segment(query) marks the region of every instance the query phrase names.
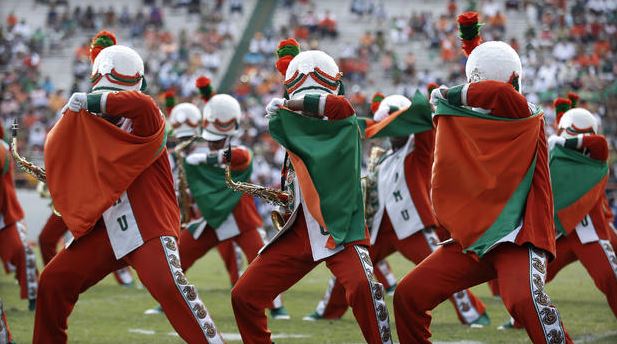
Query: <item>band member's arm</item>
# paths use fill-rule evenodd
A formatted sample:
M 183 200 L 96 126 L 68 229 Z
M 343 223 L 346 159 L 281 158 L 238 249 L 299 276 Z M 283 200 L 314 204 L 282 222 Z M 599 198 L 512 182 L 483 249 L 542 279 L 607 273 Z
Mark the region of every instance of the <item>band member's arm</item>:
M 225 164 L 229 163 L 225 157 L 225 149 L 208 153 L 194 153 L 189 155 L 186 159 L 187 163 L 194 165 L 202 164 L 215 165 Z M 249 167 L 252 159 L 252 155 L 248 149 L 244 147 L 232 147 L 232 155 L 230 165 L 231 170 L 236 171 L 242 171 Z
M 606 161 L 608 158 L 608 145 L 606 140 L 603 136 L 599 135 L 588 135 L 580 134 L 575 137 L 566 139 L 564 145 L 567 149 L 568 148 L 581 151 L 588 153 L 590 158 L 597 160 Z
M 150 96 L 138 91 L 120 91 L 116 92 L 105 92 L 88 94 L 87 99 L 87 108 L 89 112 L 112 116 L 113 117 L 124 117 L 132 120 L 133 133 L 140 136 L 146 136 L 151 135 L 158 131 L 164 120 L 158 107 L 155 102 Z
M 444 96 L 450 104 L 457 106 L 467 106 L 489 110 L 490 114 L 501 117 L 514 118 L 525 118 L 531 116 L 531 112 L 529 106 L 525 97 L 514 88 L 511 84 L 497 81 L 487 80 L 452 87 L 444 91 Z
M 320 118 L 325 117 L 330 120 L 337 120 L 344 119 L 353 115 L 355 112 L 352 105 L 345 97 L 341 96 L 321 94 L 308 94 L 302 99 L 286 101 L 286 106 L 293 111 L 300 111 L 307 115 Z

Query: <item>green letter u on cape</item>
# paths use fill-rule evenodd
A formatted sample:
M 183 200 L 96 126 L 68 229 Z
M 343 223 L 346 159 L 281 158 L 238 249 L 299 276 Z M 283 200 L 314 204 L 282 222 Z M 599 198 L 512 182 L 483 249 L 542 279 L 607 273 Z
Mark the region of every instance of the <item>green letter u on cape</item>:
M 361 149 L 360 134 L 356 116 L 352 116 L 342 120 L 330 121 L 305 117 L 283 108 L 270 118 L 269 130 L 273 138 L 287 150 L 298 180 L 307 209 L 323 229 L 329 233 L 334 242 L 328 241 L 328 246 L 332 248 L 337 245 L 365 239 L 364 212 L 360 182 L 361 166 Z
M 565 235 L 569 234 L 576 226 L 593 208 L 604 191 L 608 177 L 608 166 L 607 162 L 592 159 L 576 151 L 560 146 L 555 146 L 550 153 L 549 165 L 551 177 L 551 182 L 554 195 L 555 222 L 557 231 Z
M 412 100 L 412 105 L 407 108 L 399 110 L 391 114 L 383 120 L 378 122 L 368 118 L 358 118 L 358 122 L 365 133 L 365 138 L 396 137 L 401 137 L 408 136 L 412 134 L 431 130 L 433 126 L 431 115 L 431 108 L 427 98 L 421 92 L 417 90 Z
M 525 212 L 527 198 L 535 171 L 538 140 L 542 126 L 542 116 L 538 114 L 524 119 L 503 118 L 440 102 L 435 112 L 436 132 L 435 155 L 433 169 L 431 199 L 438 220 L 462 246 L 467 251 L 472 251 L 481 257 L 490 250 L 496 242 L 516 229 L 520 224 Z

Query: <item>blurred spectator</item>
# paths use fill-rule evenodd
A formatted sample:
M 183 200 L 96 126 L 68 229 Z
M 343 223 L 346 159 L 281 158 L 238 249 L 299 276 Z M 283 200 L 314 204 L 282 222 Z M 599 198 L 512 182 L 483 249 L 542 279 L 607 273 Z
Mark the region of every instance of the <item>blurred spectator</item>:
M 335 17 L 330 11 L 331 10 L 326 10 L 324 14 L 319 21 L 318 28 L 322 37 L 327 37 L 336 38 L 338 37 L 337 24 Z
M 233 14 L 237 13 L 238 14 L 242 15 L 243 13 L 243 0 L 231 0 L 229 1 L 230 9 L 230 13 Z
M 374 2 L 371 0 L 352 0 L 351 5 L 351 13 L 355 14 L 361 17 L 368 15 L 369 15 L 373 12 L 374 8 Z

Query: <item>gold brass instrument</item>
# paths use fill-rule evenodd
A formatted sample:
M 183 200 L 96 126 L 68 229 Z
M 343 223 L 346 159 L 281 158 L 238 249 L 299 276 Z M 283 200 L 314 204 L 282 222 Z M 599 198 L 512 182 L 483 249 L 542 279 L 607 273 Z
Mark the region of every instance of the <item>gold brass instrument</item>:
M 46 183 L 46 173 L 45 169 L 27 160 L 18 153 L 17 148 L 18 143 L 17 136 L 17 132 L 18 128 L 17 119 L 15 119 L 11 127 L 12 137 L 10 148 L 11 153 L 17 164 L 23 171 L 31 175 L 35 178 L 42 183 Z M 51 196 L 46 188 L 40 188 L 39 192 L 43 198 L 44 195 L 42 190 L 46 190 L 45 195 L 49 195 L 50 199 Z M 52 200 L 51 207 L 54 214 L 58 216 L 62 215 L 54 208 Z
M 17 150 L 17 134 L 18 126 L 16 118 L 12 125 L 12 142 L 10 148 L 13 157 L 16 161 L 17 164 L 22 170 L 36 178 L 37 180 L 46 183 L 46 173 L 44 168 L 40 167 L 20 156 Z
M 181 224 L 184 225 L 191 221 L 191 198 L 187 190 L 188 188 L 188 183 L 186 177 L 186 173 L 184 167 L 184 153 L 176 153 L 176 161 L 178 165 L 178 172 L 179 204 L 181 219 Z
M 179 204 L 181 219 L 181 224 L 185 225 L 191 221 L 191 197 L 188 191 L 188 183 L 184 166 L 185 155 L 184 150 L 199 138 L 194 136 L 180 143 L 174 148 L 173 153 L 176 159 L 178 175 L 178 182 Z
M 37 184 L 36 190 L 41 198 L 51 198 L 51 196 L 47 186 L 45 183 L 39 181 Z
M 293 202 L 293 198 L 290 193 L 259 185 L 251 183 L 234 181 L 231 174 L 231 170 L 229 165 L 226 165 L 225 174 L 226 185 L 233 190 L 258 197 L 274 205 L 287 207 Z
M 174 147 L 173 152 L 174 153 L 182 152 L 186 148 L 201 138 L 198 136 L 193 136 L 181 142 Z
M 293 197 L 291 193 L 251 183 L 234 181 L 231 174 L 230 164 L 227 164 L 225 171 L 225 175 L 226 185 L 233 190 L 261 198 L 262 199 L 271 204 L 286 208 L 293 206 Z M 274 228 L 279 232 L 284 225 L 285 220 L 282 214 L 278 211 L 275 210 L 271 212 L 271 218 Z M 226 152 L 227 161 L 231 161 L 231 145 Z
M 362 180 L 362 186 L 364 201 L 366 223 L 369 227 L 372 226 L 373 217 L 377 211 L 379 203 L 377 185 L 377 170 L 378 164 L 385 151 L 382 147 L 375 146 L 371 149 L 367 165 L 367 175 Z

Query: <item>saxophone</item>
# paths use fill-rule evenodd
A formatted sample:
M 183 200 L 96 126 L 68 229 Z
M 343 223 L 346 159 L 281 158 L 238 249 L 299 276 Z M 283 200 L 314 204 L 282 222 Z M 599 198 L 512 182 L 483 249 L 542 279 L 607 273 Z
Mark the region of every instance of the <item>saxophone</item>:
M 181 223 L 183 226 L 189 223 L 191 219 L 191 203 L 192 205 L 191 197 L 188 191 L 188 183 L 184 166 L 185 155 L 183 151 L 198 139 L 198 136 L 194 136 L 178 144 L 172 151 L 175 157 L 178 170 L 178 189 L 179 197 L 178 201 L 180 210 L 181 219 Z
M 17 119 L 15 119 L 11 127 L 12 137 L 10 148 L 11 153 L 17 164 L 24 172 L 31 175 L 37 179 L 41 183 L 46 183 L 46 173 L 45 169 L 27 160 L 18 153 L 17 148 L 18 143 L 17 136 L 18 126 Z M 50 199 L 51 196 L 47 188 L 39 186 L 38 189 L 41 196 L 42 197 L 49 195 Z M 51 208 L 54 214 L 60 217 L 61 215 L 55 208 L 53 205 L 53 201 L 52 199 Z
M 17 164 L 22 170 L 36 178 L 39 181 L 45 183 L 46 181 L 46 173 L 44 168 L 40 167 L 29 161 L 24 158 L 18 153 L 17 148 L 18 141 L 17 140 L 17 132 L 18 128 L 17 119 L 15 119 L 12 125 L 12 140 L 10 148 L 11 153 Z
M 225 176 L 226 184 L 230 189 L 260 198 L 271 204 L 282 207 L 290 207 L 293 203 L 293 197 L 291 193 L 251 183 L 234 181 L 231 174 L 230 164 L 228 163 L 225 169 Z M 278 232 L 285 225 L 285 220 L 282 214 L 278 211 L 274 210 L 271 214 L 273 225 Z M 226 160 L 231 162 L 231 147 L 230 145 L 226 152 Z
M 365 219 L 368 226 L 372 225 L 373 218 L 377 210 L 379 202 L 378 198 L 377 181 L 377 170 L 378 164 L 385 151 L 382 147 L 375 146 L 371 149 L 367 165 L 367 175 L 362 180 L 362 185 L 365 213 Z

